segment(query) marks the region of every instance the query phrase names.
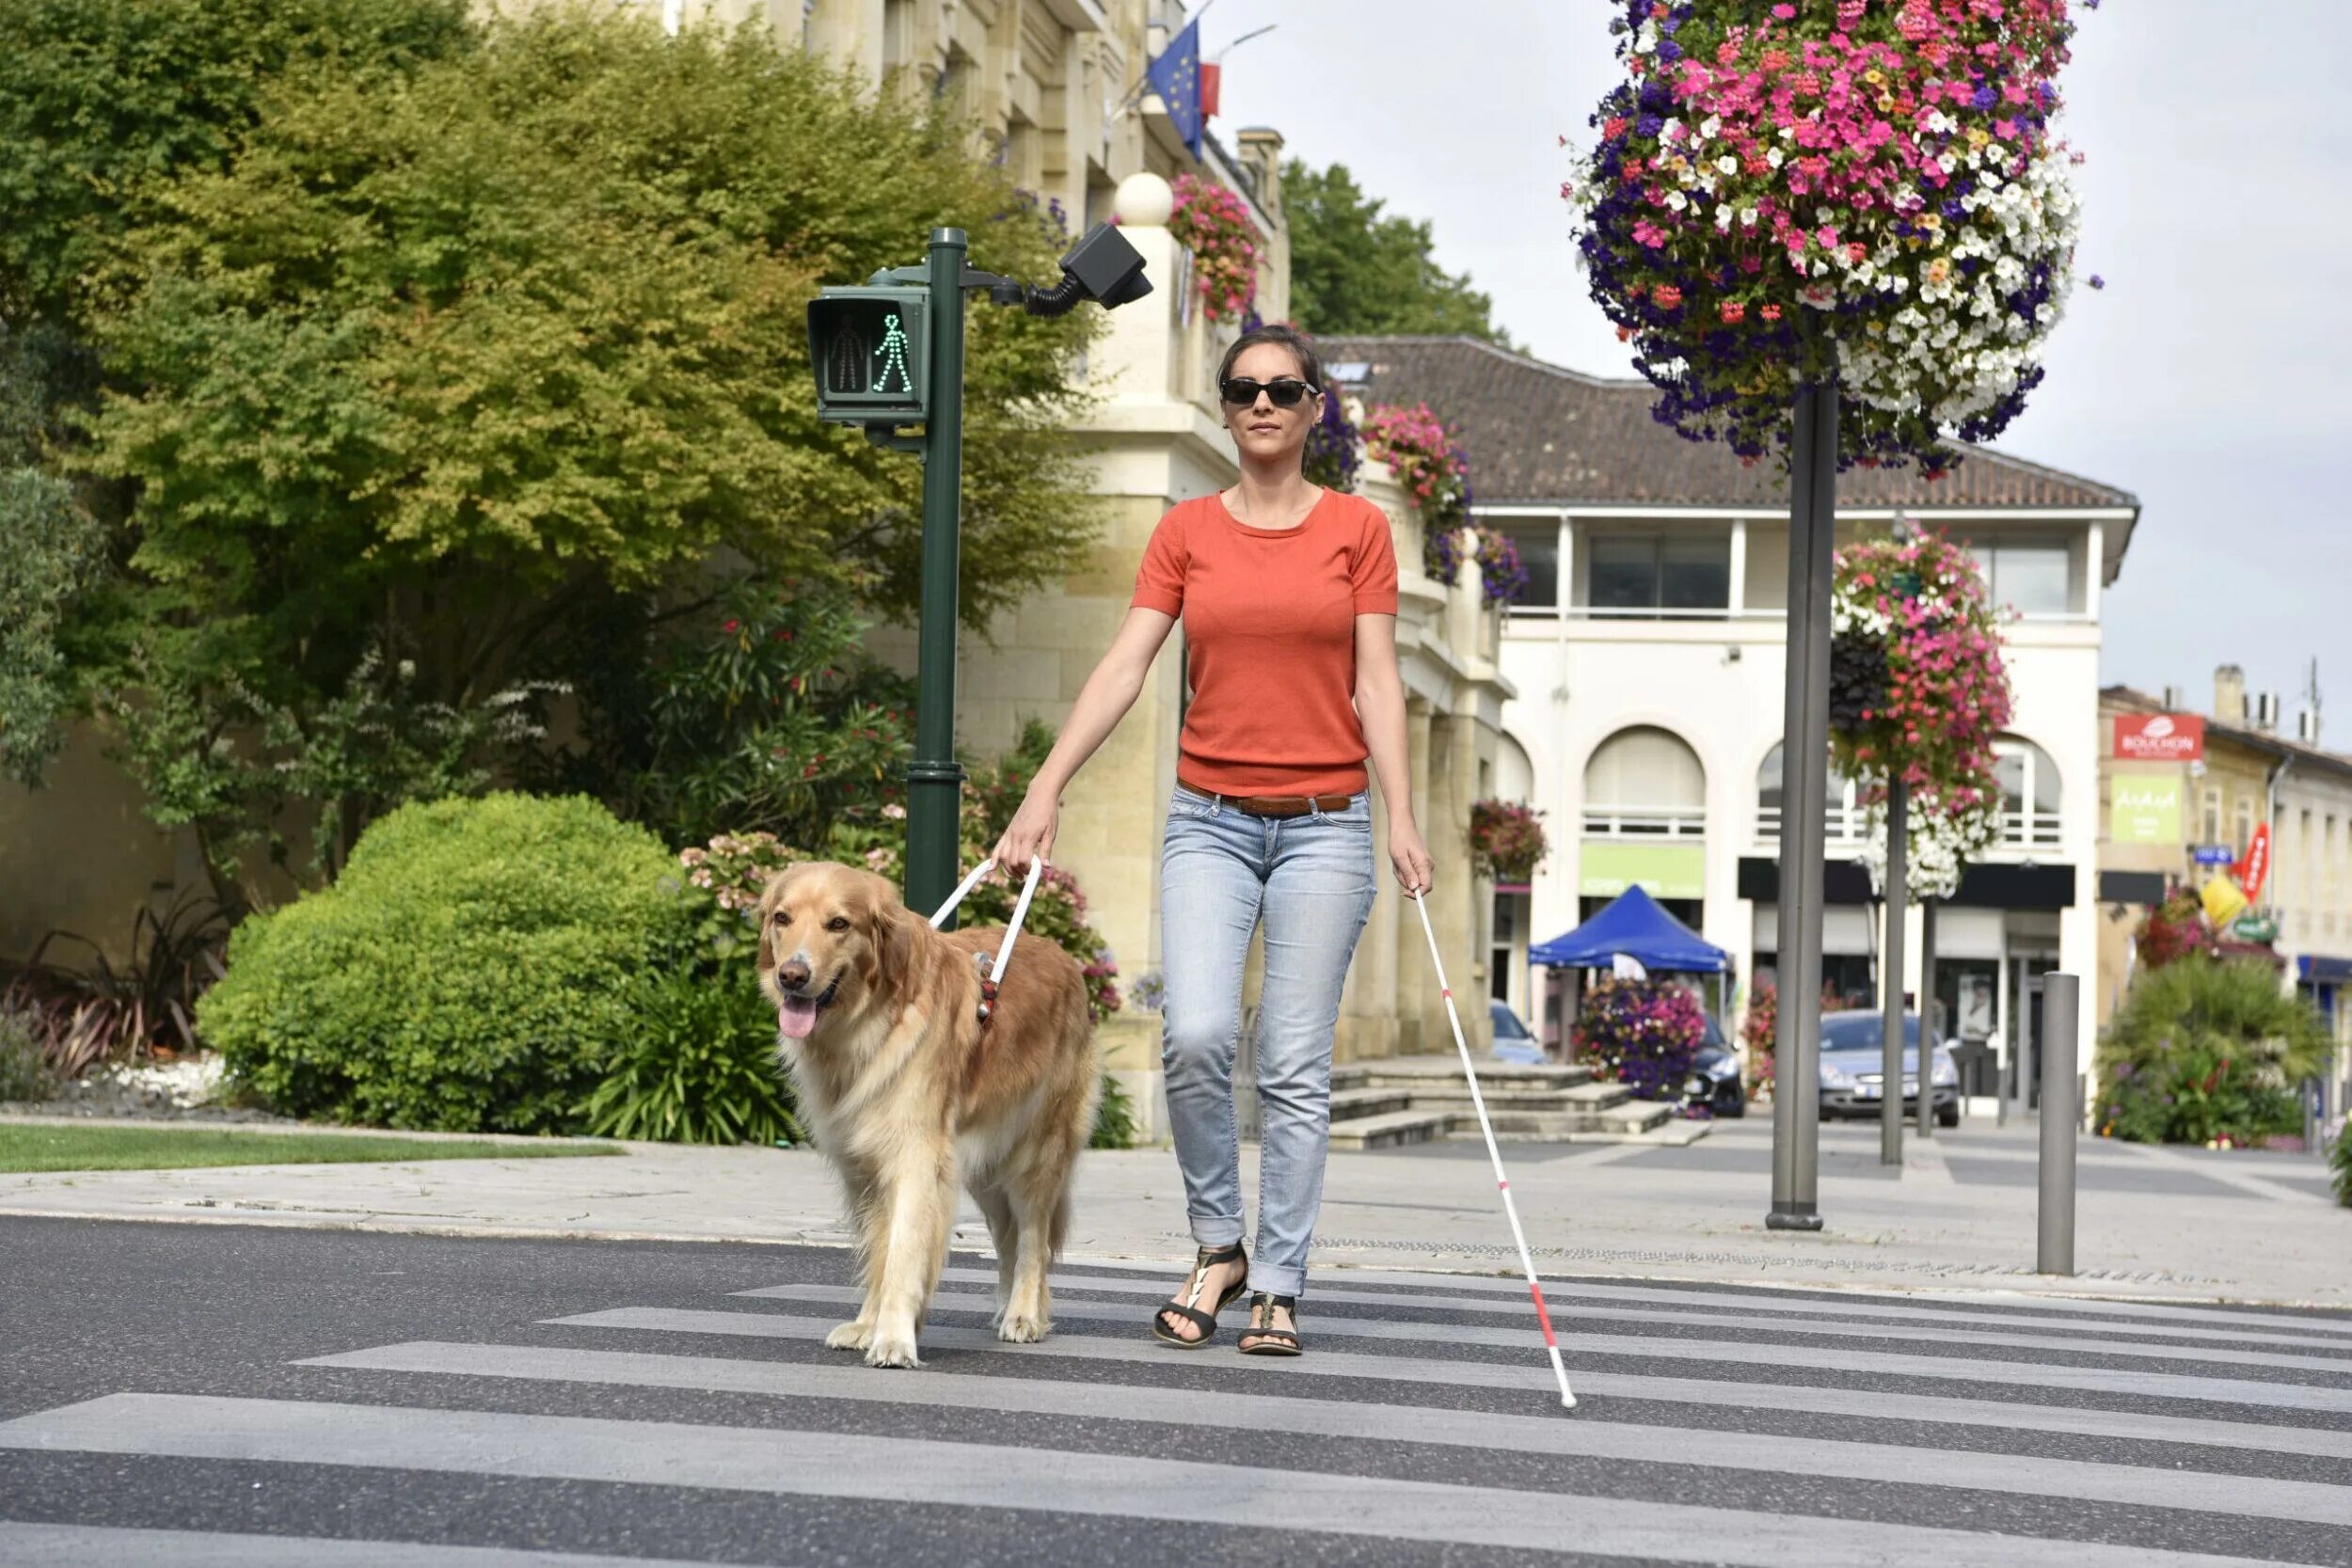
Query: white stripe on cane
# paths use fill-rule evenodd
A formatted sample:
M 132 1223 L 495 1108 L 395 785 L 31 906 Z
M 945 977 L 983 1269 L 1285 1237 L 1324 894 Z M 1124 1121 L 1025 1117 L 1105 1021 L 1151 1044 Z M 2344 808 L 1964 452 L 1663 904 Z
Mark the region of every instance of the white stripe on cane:
M 1565 1408 L 1574 1408 L 1576 1404 L 1551 1325 L 1502 1164 L 1453 996 L 1446 979 L 1422 893 L 1412 895 L 1420 914 L 1455 1042 L 1462 1060 L 1476 1112 L 1514 1238 L 1518 1250 L 1551 1364 L 1559 1383 Z

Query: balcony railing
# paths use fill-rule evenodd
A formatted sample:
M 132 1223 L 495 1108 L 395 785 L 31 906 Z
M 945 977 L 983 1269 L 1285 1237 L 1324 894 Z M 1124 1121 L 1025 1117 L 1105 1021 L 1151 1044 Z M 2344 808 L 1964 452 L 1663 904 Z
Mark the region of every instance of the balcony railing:
M 1583 808 L 1581 832 L 1585 838 L 1645 839 L 1663 838 L 1697 840 L 1705 837 L 1705 808 L 1647 808 L 1596 805 Z
M 2058 847 L 2061 842 L 2059 815 L 2056 812 L 2024 808 L 2002 813 L 1998 847 L 2007 849 L 2046 849 Z M 1824 809 L 1824 842 L 1836 845 L 1860 843 L 1867 814 L 1861 806 L 1831 806 Z M 1781 807 L 1766 806 L 1757 808 L 1755 832 L 1758 841 L 1776 842 L 1780 837 L 1783 813 Z

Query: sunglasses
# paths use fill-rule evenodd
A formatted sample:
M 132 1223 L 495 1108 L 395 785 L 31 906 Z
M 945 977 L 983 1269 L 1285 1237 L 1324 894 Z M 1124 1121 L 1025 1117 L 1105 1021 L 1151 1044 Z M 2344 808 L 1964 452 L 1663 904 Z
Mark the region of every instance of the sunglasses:
M 1302 399 L 1311 393 L 1320 395 L 1320 388 L 1296 378 L 1279 378 L 1269 382 L 1235 377 L 1222 382 L 1221 394 L 1225 404 L 1239 407 L 1252 406 L 1263 392 L 1276 407 L 1290 408 L 1298 405 Z

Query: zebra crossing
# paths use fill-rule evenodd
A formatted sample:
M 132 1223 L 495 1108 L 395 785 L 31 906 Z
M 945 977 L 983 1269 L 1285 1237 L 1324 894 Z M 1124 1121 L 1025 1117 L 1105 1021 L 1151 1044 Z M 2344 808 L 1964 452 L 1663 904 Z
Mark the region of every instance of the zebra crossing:
M 1361 1271 L 1319 1273 L 1302 1307 L 1310 1354 L 1295 1362 L 1239 1357 L 1221 1342 L 1188 1354 L 1150 1340 L 1144 1323 L 1181 1266 L 1067 1262 L 1055 1275 L 1057 1332 L 1040 1346 L 1004 1345 L 987 1328 L 995 1272 L 981 1259 L 952 1261 L 924 1337 L 926 1370 L 876 1372 L 821 1344 L 856 1298 L 834 1264 L 697 1300 L 629 1301 L 510 1323 L 471 1338 L 405 1338 L 286 1360 L 260 1393 L 128 1388 L 0 1420 L 0 1563 L 602 1568 L 695 1561 L 1195 1563 L 1262 1558 L 1290 1563 L 1677 1562 L 1815 1568 L 1894 1562 L 2155 1568 L 2260 1562 L 2352 1564 L 2352 1316 L 1982 1295 L 1836 1292 L 1612 1280 L 1546 1281 L 1581 1404 L 1562 1413 L 1519 1284 L 1506 1279 Z M 24 1516 L 7 1479 L 34 1456 L 260 1493 L 226 1528 L 155 1517 L 98 1523 Z M 749 1509 L 724 1551 L 670 1522 Z M 321 1498 L 373 1498 L 321 1528 Z

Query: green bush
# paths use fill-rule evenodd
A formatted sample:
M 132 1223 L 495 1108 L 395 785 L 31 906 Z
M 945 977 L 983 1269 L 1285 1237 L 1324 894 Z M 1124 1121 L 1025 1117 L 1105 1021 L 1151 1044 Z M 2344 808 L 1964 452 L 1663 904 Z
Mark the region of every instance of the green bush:
M 2301 1109 L 2294 1085 L 2319 1070 L 2328 1048 L 2324 1023 L 2307 1002 L 2280 991 L 2277 972 L 2265 963 L 2192 954 L 2137 976 L 2098 1055 L 2102 1088 L 2096 1121 L 2100 1133 L 2137 1142 L 2258 1145 L 2268 1136 L 2300 1132 Z
M 37 1015 L 9 1000 L 0 1001 L 0 1102 L 46 1101 L 57 1091 L 57 1082 L 46 1059 Z
M 1126 1090 L 1115 1076 L 1106 1071 L 1102 1074 L 1096 1123 L 1089 1145 L 1094 1148 L 1122 1149 L 1134 1147 L 1136 1132 L 1133 1107 Z
M 777 1057 L 776 1016 L 753 981 L 749 964 L 730 965 L 717 976 L 675 973 L 634 987 L 630 1002 L 638 1019 L 603 1082 L 581 1108 L 589 1132 L 600 1136 L 686 1143 L 771 1145 L 802 1139 Z
M 2329 1158 L 2335 1190 L 2340 1206 L 2352 1208 L 2352 1117 L 2347 1117 L 2331 1148 Z
M 642 977 L 694 968 L 697 910 L 678 894 L 673 861 L 656 839 L 585 800 L 499 795 L 406 805 L 377 820 L 359 840 L 339 882 L 279 911 L 247 919 L 231 937 L 227 976 L 203 998 L 199 1023 L 235 1076 L 287 1114 L 402 1128 L 540 1132 L 577 1131 L 583 1102 L 639 1028 Z

